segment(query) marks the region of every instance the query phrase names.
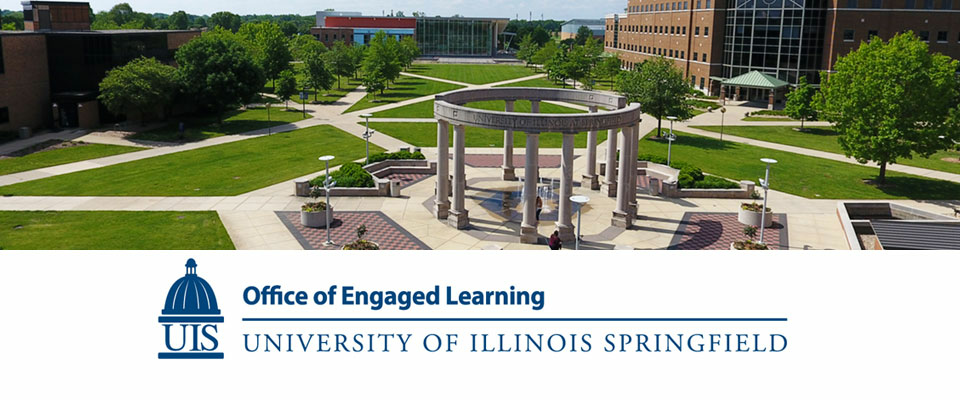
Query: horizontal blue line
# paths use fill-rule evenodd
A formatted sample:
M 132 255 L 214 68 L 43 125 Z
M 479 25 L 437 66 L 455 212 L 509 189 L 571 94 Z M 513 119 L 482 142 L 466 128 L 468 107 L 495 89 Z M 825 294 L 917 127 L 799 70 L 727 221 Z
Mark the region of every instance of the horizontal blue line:
M 787 322 L 788 318 L 241 318 L 245 322 Z

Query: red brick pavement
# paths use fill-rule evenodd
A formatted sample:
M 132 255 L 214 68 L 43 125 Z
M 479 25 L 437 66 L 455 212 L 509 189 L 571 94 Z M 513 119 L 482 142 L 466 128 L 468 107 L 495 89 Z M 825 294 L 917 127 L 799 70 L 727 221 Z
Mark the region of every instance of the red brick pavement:
M 363 223 L 368 229 L 365 239 L 378 243 L 382 250 L 429 250 L 430 248 L 381 212 L 338 212 L 334 211 L 335 222 L 331 224 L 331 238 L 337 246 L 326 247 L 322 245 L 326 240 L 326 230 L 306 227 L 300 224 L 300 212 L 278 212 L 276 213 L 305 249 L 312 250 L 338 250 L 345 244 L 356 240 L 356 228 Z
M 500 168 L 503 164 L 503 154 L 465 154 L 465 164 L 475 168 Z M 559 168 L 561 165 L 561 155 L 540 155 L 538 164 L 542 168 Z M 518 168 L 522 168 L 525 163 L 525 155 L 514 155 L 512 164 Z
M 738 221 L 737 213 L 687 213 L 676 234 L 669 249 L 678 250 L 730 250 L 730 243 L 749 239 L 743 232 L 744 225 Z M 774 214 L 774 222 L 773 226 L 765 230 L 764 240 L 771 249 L 787 249 L 786 224 L 786 217 L 782 214 Z
M 421 181 L 433 175 L 429 174 L 409 174 L 405 173 L 403 174 L 391 174 L 384 177 L 384 179 L 392 180 L 397 180 L 401 181 L 401 188 L 405 188 Z

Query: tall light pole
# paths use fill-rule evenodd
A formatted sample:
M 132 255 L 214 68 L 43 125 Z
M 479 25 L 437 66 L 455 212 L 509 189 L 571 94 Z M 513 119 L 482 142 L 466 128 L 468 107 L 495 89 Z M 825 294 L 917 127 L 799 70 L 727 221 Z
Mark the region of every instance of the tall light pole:
M 779 163 L 776 159 L 764 158 L 760 160 L 766 164 L 766 171 L 765 178 L 761 180 L 761 184 L 764 190 L 764 196 L 763 207 L 761 211 L 760 238 L 759 243 L 764 245 L 764 234 L 768 195 L 770 170 L 772 165 Z
M 365 164 L 369 164 L 370 153 L 369 146 L 370 142 L 369 141 L 373 134 L 373 133 L 370 129 L 369 124 L 369 120 L 372 116 L 372 114 L 367 113 L 360 116 L 366 120 L 366 128 L 364 133 L 362 137 L 366 140 L 366 155 Z
M 724 119 L 726 111 L 727 111 L 725 107 L 721 107 L 720 111 L 721 113 L 721 124 L 720 139 L 721 143 L 723 141 L 724 125 Z
M 333 181 L 330 175 L 329 168 L 329 162 L 335 158 L 333 155 L 325 155 L 318 159 L 325 162 L 326 176 L 323 185 L 325 190 L 326 202 L 326 240 L 323 244 L 326 246 L 333 246 L 335 242 L 331 241 L 330 226 L 332 219 L 332 210 L 330 202 L 330 190 L 336 186 L 336 181 Z
M 668 152 L 667 165 L 669 168 L 672 164 L 671 162 L 672 156 L 672 144 L 677 138 L 673 130 L 673 124 L 677 117 L 673 116 L 668 116 L 667 118 L 670 122 L 670 132 L 667 137 L 668 143 Z
M 580 195 L 570 196 L 570 200 L 578 205 L 578 210 L 577 229 L 575 250 L 580 250 L 581 232 L 581 225 L 582 207 L 590 200 L 589 197 Z

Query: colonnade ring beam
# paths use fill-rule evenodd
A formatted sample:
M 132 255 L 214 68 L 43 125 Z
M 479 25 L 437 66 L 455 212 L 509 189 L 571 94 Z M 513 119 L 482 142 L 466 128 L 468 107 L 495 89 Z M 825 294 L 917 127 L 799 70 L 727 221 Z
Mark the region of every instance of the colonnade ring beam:
M 510 130 L 531 133 L 551 132 L 570 133 L 616 129 L 637 124 L 641 118 L 641 109 L 638 103 L 627 104 L 625 97 L 600 93 L 561 89 L 533 88 L 489 88 L 485 89 L 466 89 L 435 96 L 435 119 L 447 121 L 452 125 L 460 125 L 499 130 Z M 559 114 L 523 113 L 485 110 L 466 107 L 468 103 L 484 101 L 515 101 L 517 100 L 544 101 L 559 101 L 599 107 L 614 110 L 608 112 L 584 114 Z

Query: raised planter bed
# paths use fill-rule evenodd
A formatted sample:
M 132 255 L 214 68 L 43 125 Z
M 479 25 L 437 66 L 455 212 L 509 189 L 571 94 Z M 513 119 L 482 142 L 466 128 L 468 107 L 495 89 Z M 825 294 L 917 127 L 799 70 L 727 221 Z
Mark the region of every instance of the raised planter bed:
M 765 229 L 773 226 L 773 213 L 769 211 L 767 212 L 765 217 L 762 216 L 760 212 L 752 211 L 741 208 L 738 213 L 738 220 L 739 222 L 749 226 L 761 226 L 761 218 L 764 218 Z
M 395 174 L 436 174 L 436 161 L 420 160 L 386 160 L 362 167 L 371 174 L 375 183 L 375 187 L 351 188 L 332 188 L 329 196 L 336 197 L 391 197 L 391 181 L 385 177 Z M 308 197 L 312 189 L 309 180 L 295 181 L 295 192 L 298 197 Z M 320 195 L 326 195 L 325 190 L 320 188 Z
M 314 212 L 302 211 L 300 212 L 301 220 L 301 224 L 306 227 L 315 228 L 323 228 L 327 227 L 327 210 Z M 333 215 L 333 207 L 327 204 L 330 214 Z M 330 221 L 331 225 L 334 221 Z

